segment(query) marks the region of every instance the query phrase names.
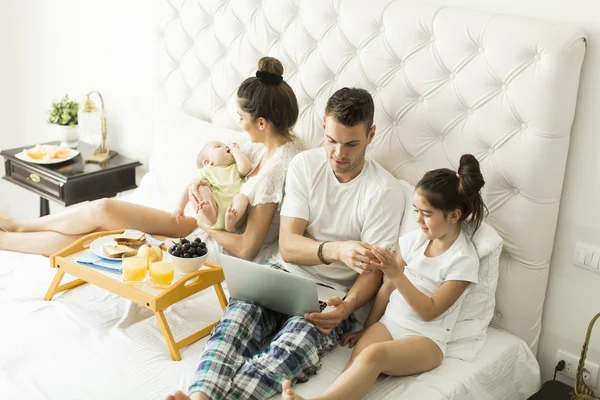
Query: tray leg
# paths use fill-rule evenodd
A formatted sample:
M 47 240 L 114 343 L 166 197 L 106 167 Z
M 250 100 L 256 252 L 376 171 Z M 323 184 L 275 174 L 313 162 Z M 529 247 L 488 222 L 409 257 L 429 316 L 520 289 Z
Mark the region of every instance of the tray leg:
M 57 294 L 81 285 L 88 282 L 81 279 L 76 279 L 72 281 L 62 285 L 60 283 L 65 274 L 62 270 L 58 269 L 57 268 L 57 272 L 45 296 L 44 295 L 44 300 L 48 301 L 52 300 L 53 296 Z
M 50 301 L 56 293 L 56 289 L 57 289 L 65 273 L 59 269 L 57 269 L 57 271 L 45 296 L 44 295 L 44 300 L 46 301 Z
M 228 304 L 228 301 L 221 284 L 220 282 L 214 285 L 213 285 L 217 296 L 221 306 L 224 311 Z
M 176 343 L 177 349 L 181 349 L 201 339 L 210 334 L 212 330 L 217 323 L 217 321 L 203 328 L 191 335 L 183 339 Z
M 172 358 L 175 361 L 181 361 L 181 356 L 178 350 L 174 339 L 163 312 L 162 310 L 157 310 L 155 313 L 157 319 L 161 330 L 164 336 Z

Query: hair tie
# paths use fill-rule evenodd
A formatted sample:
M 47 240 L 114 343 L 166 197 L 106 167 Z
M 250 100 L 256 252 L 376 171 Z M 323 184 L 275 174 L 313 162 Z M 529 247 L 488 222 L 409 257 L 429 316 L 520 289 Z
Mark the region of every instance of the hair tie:
M 283 76 L 269 72 L 265 71 L 257 71 L 256 73 L 256 77 L 262 81 L 266 83 L 274 84 L 276 85 L 280 84 L 283 80 Z

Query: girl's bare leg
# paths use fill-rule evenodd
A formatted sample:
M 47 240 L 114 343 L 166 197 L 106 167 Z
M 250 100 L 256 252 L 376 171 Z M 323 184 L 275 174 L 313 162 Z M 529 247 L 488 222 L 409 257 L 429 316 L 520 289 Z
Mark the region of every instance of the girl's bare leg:
M 16 222 L 5 228 L 13 232 L 32 232 L 51 231 L 67 235 L 84 235 L 95 231 L 112 230 L 126 228 L 137 229 L 150 234 L 158 234 L 170 237 L 178 237 L 185 236 L 192 232 L 197 226 L 195 219 L 190 217 L 186 218 L 178 224 L 174 222 L 170 213 L 161 210 L 112 199 L 101 199 L 89 203 L 83 204 L 78 207 L 68 208 L 63 212 L 50 215 L 26 222 Z
M 373 385 L 381 373 L 393 376 L 402 376 L 425 372 L 437 367 L 443 361 L 443 354 L 437 345 L 429 338 L 418 336 L 410 336 L 402 339 L 373 343 L 366 347 L 358 354 L 350 367 L 340 375 L 327 391 L 314 399 L 361 399 Z M 294 393 L 290 386 L 290 382 L 286 381 L 283 386 L 282 398 L 288 400 L 302 400 L 302 398 Z
M 351 366 L 353 362 L 360 353 L 371 344 L 393 340 L 391 335 L 385 326 L 381 322 L 377 322 L 367 329 L 358 341 L 354 347 L 351 357 L 343 372 L 347 370 Z
M 0 231 L 0 250 L 14 251 L 23 253 L 38 254 L 49 256 L 57 252 L 66 247 L 83 235 L 66 235 L 55 232 L 34 232 L 26 233 L 8 232 Z
M 231 231 L 237 224 L 245 213 L 249 202 L 248 198 L 246 195 L 239 193 L 232 200 L 231 205 L 227 208 L 225 218 L 225 227 L 227 231 Z

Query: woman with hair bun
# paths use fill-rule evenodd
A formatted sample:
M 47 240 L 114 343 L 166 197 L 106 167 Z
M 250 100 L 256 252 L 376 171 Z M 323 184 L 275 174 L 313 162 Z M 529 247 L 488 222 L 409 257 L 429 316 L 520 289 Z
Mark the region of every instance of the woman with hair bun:
M 242 228 L 235 233 L 210 229 L 191 216 L 179 216 L 175 219 L 170 212 L 108 198 L 68 208 L 63 212 L 28 221 L 19 221 L 0 215 L 0 250 L 51 255 L 83 236 L 93 232 L 115 230 L 125 228 L 136 229 L 146 233 L 174 237 L 189 236 L 199 225 L 223 248 L 238 257 L 250 260 L 255 259 L 264 248 L 277 240 L 279 227 L 278 209 L 283 197 L 285 178 L 289 162 L 299 152 L 292 130 L 299 115 L 297 99 L 293 91 L 283 78 L 283 66 L 279 60 L 269 57 L 259 59 L 256 75 L 243 81 L 238 90 L 238 111 L 241 127 L 249 136 L 253 144 L 249 153 L 251 167 L 240 190 L 249 200 L 248 216 L 241 221 Z M 189 199 L 198 210 L 201 182 L 196 182 L 189 187 Z

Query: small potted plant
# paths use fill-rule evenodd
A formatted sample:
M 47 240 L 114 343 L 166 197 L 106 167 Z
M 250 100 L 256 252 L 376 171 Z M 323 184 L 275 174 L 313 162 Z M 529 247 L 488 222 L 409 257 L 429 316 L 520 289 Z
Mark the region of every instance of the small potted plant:
M 77 147 L 79 138 L 78 123 L 78 110 L 79 106 L 78 101 L 70 100 L 67 94 L 59 102 L 53 101 L 50 109 L 48 112 L 49 114 L 48 123 L 56 125 L 57 135 L 58 138 L 61 142 L 61 147 L 67 147 L 72 148 Z

